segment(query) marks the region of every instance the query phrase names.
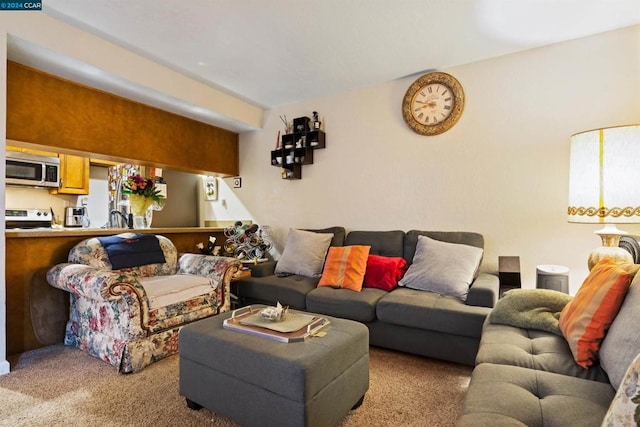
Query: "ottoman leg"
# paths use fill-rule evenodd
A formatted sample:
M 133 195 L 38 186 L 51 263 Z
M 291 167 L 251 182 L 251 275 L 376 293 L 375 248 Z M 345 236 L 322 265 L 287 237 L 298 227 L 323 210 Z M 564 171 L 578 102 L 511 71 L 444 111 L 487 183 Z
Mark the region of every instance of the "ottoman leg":
M 203 408 L 201 405 L 187 398 L 185 398 L 186 402 L 188 408 L 194 410 L 199 410 Z
M 352 410 L 359 408 L 363 403 L 364 399 L 365 396 L 363 395 L 354 405 L 351 409 Z

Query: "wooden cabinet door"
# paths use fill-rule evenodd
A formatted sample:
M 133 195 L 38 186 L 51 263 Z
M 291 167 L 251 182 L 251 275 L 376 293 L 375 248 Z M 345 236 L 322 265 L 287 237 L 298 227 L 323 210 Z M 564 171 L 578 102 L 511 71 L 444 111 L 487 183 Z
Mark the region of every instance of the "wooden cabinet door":
M 23 152 L 24 153 L 39 155 L 51 157 L 58 157 L 58 154 L 53 152 L 46 151 L 33 149 L 14 146 L 8 145 L 6 145 L 6 150 L 9 151 Z
M 90 162 L 88 157 L 83 157 L 71 155 L 60 154 L 60 186 L 57 190 L 56 194 L 76 194 L 85 195 L 89 193 L 89 178 Z

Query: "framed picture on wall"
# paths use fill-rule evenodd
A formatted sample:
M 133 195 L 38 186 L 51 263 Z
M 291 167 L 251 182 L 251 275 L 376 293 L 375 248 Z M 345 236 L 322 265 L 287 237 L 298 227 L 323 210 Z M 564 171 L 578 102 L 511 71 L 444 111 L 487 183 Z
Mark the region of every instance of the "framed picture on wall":
M 218 196 L 218 192 L 217 179 L 214 177 L 203 177 L 203 186 L 204 190 L 205 200 L 217 200 Z

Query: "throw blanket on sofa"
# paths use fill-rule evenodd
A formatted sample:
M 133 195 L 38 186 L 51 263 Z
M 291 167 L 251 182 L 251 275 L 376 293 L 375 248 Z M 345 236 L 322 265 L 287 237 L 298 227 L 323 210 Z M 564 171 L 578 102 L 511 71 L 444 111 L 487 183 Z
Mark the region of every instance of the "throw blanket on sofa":
M 166 261 L 162 249 L 156 236 L 151 234 L 136 234 L 132 237 L 111 236 L 103 237 L 98 237 L 98 239 L 105 250 L 108 256 L 114 270 L 139 266 L 157 263 L 165 263 Z
M 542 330 L 562 336 L 558 323 L 559 314 L 572 297 L 564 293 L 546 289 L 515 289 L 507 292 L 498 301 L 489 316 L 490 323 L 504 324 L 524 328 Z

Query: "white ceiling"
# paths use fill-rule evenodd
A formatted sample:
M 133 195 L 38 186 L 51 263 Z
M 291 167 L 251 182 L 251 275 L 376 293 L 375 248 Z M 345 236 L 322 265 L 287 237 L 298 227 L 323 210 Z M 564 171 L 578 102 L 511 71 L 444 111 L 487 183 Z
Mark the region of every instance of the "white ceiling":
M 81 28 L 200 81 L 264 108 L 270 108 L 378 84 L 429 70 L 443 69 L 493 57 L 640 23 L 640 2 L 636 0 L 307 0 L 198 0 L 180 1 L 158 0 L 46 0 L 43 4 L 44 13 Z

